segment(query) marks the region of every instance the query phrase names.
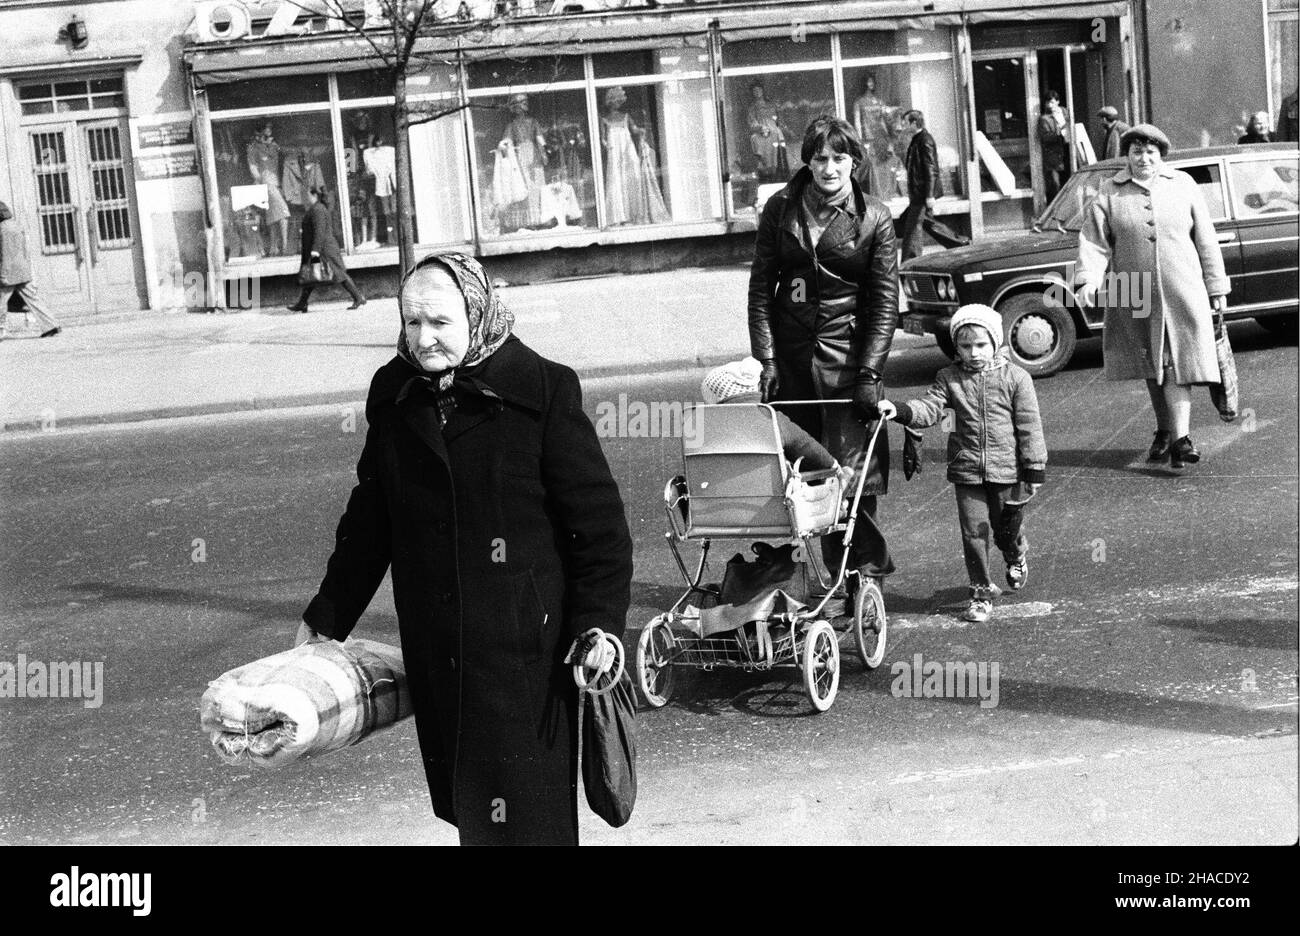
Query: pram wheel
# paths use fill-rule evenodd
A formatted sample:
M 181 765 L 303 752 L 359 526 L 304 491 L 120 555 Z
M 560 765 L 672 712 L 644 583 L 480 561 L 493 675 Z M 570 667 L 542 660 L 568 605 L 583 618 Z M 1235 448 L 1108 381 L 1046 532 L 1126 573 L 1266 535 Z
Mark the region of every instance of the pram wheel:
M 828 710 L 832 705 L 837 692 L 839 679 L 839 648 L 837 636 L 828 621 L 818 620 L 809 625 L 805 639 L 802 665 L 805 690 L 814 709 L 820 712 Z
M 886 647 L 887 621 L 883 597 L 874 580 L 863 576 L 856 591 L 854 610 L 853 631 L 859 654 L 866 669 L 870 670 L 879 666 L 883 659 Z
M 671 659 L 675 644 L 675 639 L 665 617 L 661 615 L 651 620 L 641 632 L 636 653 L 636 662 L 638 681 L 643 696 L 649 705 L 656 708 L 664 706 L 668 701 L 672 690 L 674 674 Z

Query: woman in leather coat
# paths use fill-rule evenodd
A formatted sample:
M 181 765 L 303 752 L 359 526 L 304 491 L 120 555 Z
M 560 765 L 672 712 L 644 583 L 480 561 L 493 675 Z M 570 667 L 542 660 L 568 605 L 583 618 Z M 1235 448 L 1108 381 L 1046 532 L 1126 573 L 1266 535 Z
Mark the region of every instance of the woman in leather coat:
M 882 430 L 869 465 L 863 465 L 863 455 L 881 395 L 881 378 L 899 317 L 896 241 L 891 213 L 881 201 L 862 192 L 852 175 L 865 156 L 854 129 L 847 122 L 823 115 L 811 123 L 805 134 L 801 154 L 804 164 L 785 188 L 768 199 L 761 215 L 749 283 L 748 314 L 752 355 L 763 364 L 762 391 L 764 401 L 844 400 L 854 405 L 790 407 L 786 414 L 822 443 L 840 463 L 868 471 L 849 561 L 862 574 L 880 578 L 895 571 L 885 540 L 875 521 L 877 496 L 888 491 L 888 438 Z M 822 541 L 826 562 L 839 563 L 839 539 L 829 536 Z

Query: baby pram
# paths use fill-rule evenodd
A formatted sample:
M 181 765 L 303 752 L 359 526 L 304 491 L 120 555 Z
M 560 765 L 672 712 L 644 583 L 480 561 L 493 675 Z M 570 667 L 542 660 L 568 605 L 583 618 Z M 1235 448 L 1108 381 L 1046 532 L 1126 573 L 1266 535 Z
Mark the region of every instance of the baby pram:
M 664 493 L 669 528 L 666 537 L 687 588 L 671 609 L 653 619 L 641 633 L 636 655 L 637 678 L 644 697 L 654 708 L 666 704 L 672 691 L 674 667 L 684 666 L 707 670 L 722 667 L 758 671 L 787 666 L 801 668 L 805 690 L 814 709 L 825 712 L 833 702 L 839 685 L 839 632 L 851 631 L 864 666 L 873 670 L 884 658 L 887 628 L 883 599 L 876 583 L 847 568 L 850 542 L 867 471 L 859 469 L 849 505 L 837 471 L 801 472 L 785 460 L 775 411 L 766 404 L 696 405 L 691 432 L 683 435 L 684 473 L 669 480 Z M 803 595 L 797 597 L 775 588 L 738 607 L 719 605 L 720 587 L 704 584 L 710 547 L 713 540 L 761 540 L 793 544 L 802 567 Z M 828 569 L 821 559 L 819 536 L 843 534 L 844 550 L 837 570 Z M 690 540 L 701 544 L 695 574 L 689 573 L 680 546 Z M 854 579 L 853 615 L 849 617 L 836 615 L 850 578 Z M 869 463 L 883 421 L 878 421 L 869 439 L 863 464 Z M 813 405 L 849 405 L 848 401 L 819 401 Z

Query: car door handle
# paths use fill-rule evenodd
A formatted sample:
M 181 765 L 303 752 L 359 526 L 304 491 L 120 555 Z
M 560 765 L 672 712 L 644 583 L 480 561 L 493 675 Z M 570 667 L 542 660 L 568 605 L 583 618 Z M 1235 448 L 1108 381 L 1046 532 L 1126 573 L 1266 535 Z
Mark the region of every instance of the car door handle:
M 1224 233 L 1221 233 L 1216 236 L 1219 243 L 1229 243 L 1235 241 L 1237 236 L 1235 232 L 1228 232 Z

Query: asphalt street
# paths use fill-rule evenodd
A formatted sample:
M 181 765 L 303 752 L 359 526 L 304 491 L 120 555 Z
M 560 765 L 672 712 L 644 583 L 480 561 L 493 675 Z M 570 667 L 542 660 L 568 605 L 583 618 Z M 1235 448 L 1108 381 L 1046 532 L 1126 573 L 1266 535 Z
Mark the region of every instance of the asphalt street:
M 1141 384 L 1104 382 L 1097 348 L 1085 346 L 1067 370 L 1037 384 L 1051 456 L 1046 487 L 1026 511 L 1032 576 L 1024 592 L 1000 600 L 988 624 L 962 624 L 965 584 L 953 495 L 941 469 L 942 435 L 928 432 L 926 469 L 909 483 L 896 473 L 881 513 L 900 570 L 885 585 L 891 640 L 882 668 L 864 673 L 846 641 L 838 700 L 825 714 L 811 714 L 796 672 L 688 674 L 669 706 L 640 715 L 640 796 L 633 821 L 612 831 L 583 809 L 587 843 L 1289 843 L 1297 835 L 1297 352 L 1248 323 L 1232 326 L 1246 412 L 1237 424 L 1220 423 L 1205 394 L 1197 392 L 1192 433 L 1205 459 L 1179 477 L 1143 462 L 1153 423 Z M 287 647 L 322 573 L 364 436 L 364 416 L 348 406 L 310 408 L 0 437 L 0 660 L 103 661 L 103 706 L 72 699 L 0 699 L 0 840 L 12 843 L 455 843 L 455 832 L 432 816 L 410 720 L 345 751 L 271 772 L 223 766 L 198 728 L 197 704 L 207 682 L 228 669 Z M 614 437 L 604 443 L 623 492 L 636 546 L 633 604 L 625 642 L 630 652 L 642 625 L 677 599 L 682 584 L 663 537 L 662 485 L 680 469 L 680 439 Z M 974 698 L 909 698 L 892 691 L 895 663 L 910 663 L 923 660 L 997 663 L 1001 680 L 995 707 Z M 695 400 L 702 370 L 590 380 L 584 401 L 593 418 L 601 403 Z M 917 396 L 944 359 L 933 346 L 895 352 L 887 376 L 891 397 Z M 397 626 L 387 582 L 356 633 L 396 644 Z

